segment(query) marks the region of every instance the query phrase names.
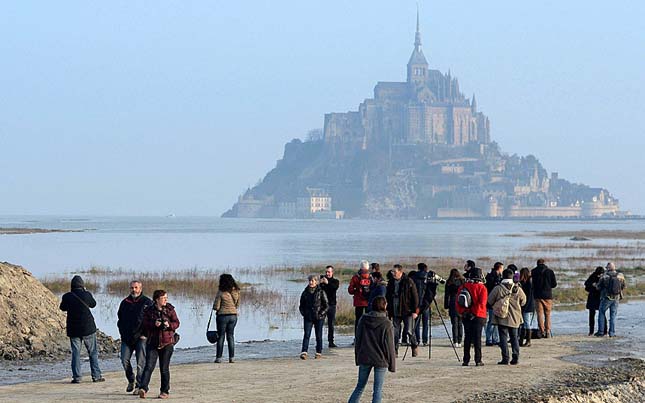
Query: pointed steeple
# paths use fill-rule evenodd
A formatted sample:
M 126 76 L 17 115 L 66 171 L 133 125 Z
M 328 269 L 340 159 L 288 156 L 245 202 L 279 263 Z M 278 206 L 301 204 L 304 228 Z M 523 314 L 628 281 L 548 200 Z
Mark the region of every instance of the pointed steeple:
M 471 103 L 471 107 L 474 113 L 475 112 L 477 111 L 477 104 L 474 92 L 473 95 Z
M 417 4 L 417 12 L 415 40 L 414 47 L 415 45 L 415 51 L 420 52 L 421 50 L 422 43 L 421 42 L 420 25 L 419 20 L 419 13 L 418 2 Z
M 423 53 L 422 49 L 420 27 L 420 20 L 418 6 L 417 4 L 417 13 L 414 49 L 410 57 L 407 67 L 407 81 L 410 83 L 420 84 L 425 82 L 428 76 L 428 63 Z

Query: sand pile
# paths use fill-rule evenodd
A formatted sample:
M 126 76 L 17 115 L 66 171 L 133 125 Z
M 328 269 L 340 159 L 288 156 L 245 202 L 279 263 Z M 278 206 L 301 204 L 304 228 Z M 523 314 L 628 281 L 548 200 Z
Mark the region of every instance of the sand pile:
M 0 358 L 7 360 L 21 360 L 36 357 L 54 359 L 70 354 L 69 340 L 66 336 L 66 315 L 59 309 L 60 299 L 41 284 L 30 272 L 19 266 L 0 262 Z M 110 337 L 98 331 L 100 353 L 112 353 L 117 351 L 117 343 Z

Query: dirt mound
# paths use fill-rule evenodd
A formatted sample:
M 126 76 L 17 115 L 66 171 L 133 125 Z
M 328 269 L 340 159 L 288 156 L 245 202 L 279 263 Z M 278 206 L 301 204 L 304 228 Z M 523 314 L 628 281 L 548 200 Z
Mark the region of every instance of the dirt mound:
M 11 360 L 21 360 L 31 358 L 41 358 L 56 359 L 68 355 L 70 350 L 69 340 L 66 336 L 66 316 L 59 308 L 59 299 L 36 279 L 30 272 L 19 266 L 0 262 L 0 359 Z M 100 353 L 113 353 L 117 351 L 118 346 L 115 340 L 99 331 L 97 334 Z

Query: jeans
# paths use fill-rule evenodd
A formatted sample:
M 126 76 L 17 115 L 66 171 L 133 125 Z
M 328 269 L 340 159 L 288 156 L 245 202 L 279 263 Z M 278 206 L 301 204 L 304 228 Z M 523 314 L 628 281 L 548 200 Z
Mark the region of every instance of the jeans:
M 324 319 L 312 321 L 304 318 L 304 333 L 301 352 L 307 352 L 308 350 L 312 327 L 316 328 L 315 329 L 316 347 L 316 353 L 322 353 L 323 345 L 322 334 Z
M 98 361 L 98 353 L 96 332 L 87 336 L 81 337 L 70 337 L 71 350 L 72 354 L 71 367 L 74 380 L 79 380 L 82 378 L 80 357 L 81 353 L 81 345 L 84 344 L 88 353 L 90 361 L 91 375 L 93 380 L 100 379 L 101 377 L 101 372 Z
M 545 335 L 550 336 L 551 330 L 551 313 L 553 301 L 550 299 L 535 299 L 536 308 L 538 319 L 538 326 L 541 333 Z
M 138 339 L 134 345 L 129 345 L 122 341 L 121 344 L 120 359 L 125 372 L 126 377 L 129 383 L 136 383 L 136 387 L 139 388 L 141 383 L 141 379 L 145 367 L 146 359 L 146 339 Z M 135 377 L 131 363 L 131 358 L 133 353 L 135 353 L 137 365 L 136 378 Z
M 413 319 L 411 315 L 403 317 L 396 317 L 396 316 L 392 319 L 394 328 L 394 340 L 396 349 L 398 350 L 399 342 L 401 335 L 402 331 L 408 335 L 408 340 L 410 344 L 414 349 L 418 344 L 417 339 L 411 329 L 413 329 Z M 403 328 L 401 327 L 403 323 Z
M 611 337 L 615 336 L 615 321 L 617 313 L 619 302 L 618 298 L 611 300 L 605 297 L 601 299 L 599 312 L 598 319 L 598 333 L 602 335 L 606 330 L 606 312 L 608 308 L 610 315 L 609 318 L 609 336 Z
M 488 319 L 485 330 L 486 344 L 498 344 L 499 340 L 499 336 L 497 326 L 492 323 L 494 315 L 492 308 L 488 308 L 487 311 L 488 315 Z
M 501 350 L 502 360 L 508 362 L 509 360 L 508 348 L 509 334 L 510 336 L 511 345 L 512 351 L 512 358 L 516 360 L 519 359 L 520 348 L 519 347 L 518 333 L 518 329 L 513 327 L 502 326 L 498 326 L 499 331 L 500 341 L 499 345 Z
M 174 345 L 168 345 L 161 349 L 157 349 L 157 348 L 148 344 L 146 347 L 146 363 L 141 383 L 140 388 L 147 392 L 149 389 L 149 383 L 157 362 L 159 358 L 159 365 L 161 376 L 161 382 L 160 393 L 164 393 L 168 394 L 170 389 L 170 376 L 169 365 L 174 349 Z
M 429 330 L 430 308 L 428 308 L 419 315 L 421 316 L 417 318 L 417 322 L 415 328 L 415 334 L 417 342 L 422 339 L 424 344 L 427 344 L 429 336 Z M 423 334 L 421 338 L 421 333 Z M 421 331 L 422 327 L 422 333 Z
M 471 354 L 470 356 L 471 345 L 474 346 L 475 352 L 475 362 L 480 363 L 482 359 L 481 338 L 482 329 L 485 325 L 487 319 L 476 317 L 472 319 L 463 319 L 464 331 L 464 349 L 463 362 L 467 364 L 470 362 Z
M 595 318 L 596 310 L 592 309 L 589 309 L 589 335 L 590 335 L 594 334 L 594 330 L 595 324 L 596 323 Z M 604 332 L 599 334 L 607 335 L 608 330 L 607 321 L 605 316 L 604 324 L 604 328 L 603 326 Z
M 380 403 L 382 399 L 382 389 L 387 369 L 386 367 L 374 367 L 367 365 L 359 365 L 358 382 L 352 394 L 349 399 L 348 403 L 358 403 L 367 383 L 371 370 L 374 369 L 374 379 L 372 403 Z
M 522 328 L 526 329 L 524 330 L 528 332 L 532 331 L 531 330 L 531 326 L 534 318 L 534 312 L 530 311 L 532 312 L 524 312 L 522 313 L 523 321 Z
M 328 343 L 331 343 L 330 344 L 334 342 L 334 330 L 336 314 L 336 305 L 330 305 L 329 304 L 327 313 L 328 335 Z
M 237 315 L 233 314 L 229 314 L 225 315 L 217 315 L 216 320 L 218 335 L 216 354 L 216 358 L 221 358 L 223 354 L 224 343 L 225 337 L 228 347 L 228 353 L 229 359 L 234 357 L 235 344 L 234 341 L 234 331 L 237 321 Z
M 455 315 L 450 317 L 452 328 L 452 333 L 453 343 L 461 343 L 463 339 L 463 326 L 462 319 L 459 315 Z

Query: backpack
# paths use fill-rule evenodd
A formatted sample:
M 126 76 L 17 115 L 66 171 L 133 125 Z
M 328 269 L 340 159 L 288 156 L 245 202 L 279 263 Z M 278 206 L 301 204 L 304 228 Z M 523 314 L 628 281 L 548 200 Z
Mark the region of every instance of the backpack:
M 509 313 L 510 303 L 510 299 L 512 294 L 517 286 L 518 285 L 513 285 L 511 290 L 505 289 L 507 288 L 503 286 L 499 286 L 507 293 L 501 298 L 496 301 L 493 305 L 493 311 L 494 315 L 502 319 L 508 318 Z
M 620 295 L 622 291 L 622 285 L 620 279 L 616 276 L 611 276 L 609 280 L 608 289 L 608 293 L 609 295 L 614 297 Z
M 459 293 L 457 297 L 457 303 L 460 307 L 465 308 L 471 308 L 472 306 L 472 297 L 468 289 L 464 286 Z
M 363 278 L 359 276 L 359 281 L 360 291 L 361 293 L 364 298 L 369 298 L 369 295 L 371 290 L 372 280 L 371 276 L 366 278 Z

